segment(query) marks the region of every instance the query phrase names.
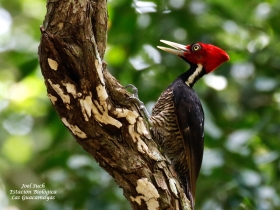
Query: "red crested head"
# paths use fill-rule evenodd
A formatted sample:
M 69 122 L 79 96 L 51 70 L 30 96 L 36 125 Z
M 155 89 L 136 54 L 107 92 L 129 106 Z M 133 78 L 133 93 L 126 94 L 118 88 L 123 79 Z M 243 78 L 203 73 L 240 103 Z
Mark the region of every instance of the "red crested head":
M 218 47 L 215 46 L 210 44 L 201 43 L 199 42 L 191 45 L 187 45 L 187 46 L 163 40 L 160 41 L 162 42 L 175 48 L 175 49 L 168 48 L 162 47 L 157 47 L 163 50 L 177 55 L 183 59 L 187 62 L 191 64 L 199 64 L 203 66 L 207 74 L 213 71 L 219 66 L 223 63 L 229 60 L 229 57 L 227 53 L 223 50 Z
M 204 68 L 207 74 L 214 70 L 223 63 L 229 60 L 229 57 L 226 52 L 221 49 L 220 48 L 210 44 L 199 43 L 195 43 L 195 44 L 185 46 L 186 50 L 188 51 L 184 52 L 183 59 L 184 59 L 189 62 L 195 64 L 201 64 Z

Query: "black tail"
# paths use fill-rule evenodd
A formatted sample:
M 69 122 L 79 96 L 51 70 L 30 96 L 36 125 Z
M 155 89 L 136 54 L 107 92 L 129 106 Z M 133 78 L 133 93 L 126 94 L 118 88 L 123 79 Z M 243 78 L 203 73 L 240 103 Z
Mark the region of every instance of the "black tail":
M 188 176 L 184 175 L 186 176 L 180 176 L 180 180 L 181 182 L 185 193 L 190 202 L 191 208 L 193 210 L 194 210 L 194 208 L 195 202 L 194 197 L 191 192 L 190 187 L 189 180 Z

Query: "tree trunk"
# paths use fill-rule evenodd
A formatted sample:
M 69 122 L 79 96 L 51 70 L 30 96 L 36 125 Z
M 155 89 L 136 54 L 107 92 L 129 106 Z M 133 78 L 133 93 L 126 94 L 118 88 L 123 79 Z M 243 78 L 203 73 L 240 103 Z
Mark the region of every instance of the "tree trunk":
M 97 162 L 115 179 L 119 186 L 123 188 L 125 197 L 129 200 L 134 209 L 174 209 L 178 210 L 185 209 L 191 209 L 190 204 L 185 195 L 170 164 L 165 159 L 152 139 L 146 121 L 140 113 L 137 106 L 129 101 L 130 94 L 107 70 L 103 58 L 106 46 L 107 26 L 107 13 L 106 0 L 81 0 L 77 1 L 71 0 L 65 1 L 49 0 L 47 4 L 47 13 L 41 30 L 42 34 L 39 49 L 39 59 L 49 98 L 64 124 L 70 131 L 81 146 L 94 157 Z

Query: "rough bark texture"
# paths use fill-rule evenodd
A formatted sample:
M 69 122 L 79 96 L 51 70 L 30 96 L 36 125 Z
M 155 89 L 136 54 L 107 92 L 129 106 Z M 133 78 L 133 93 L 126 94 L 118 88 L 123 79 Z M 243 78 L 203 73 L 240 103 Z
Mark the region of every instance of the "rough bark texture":
M 102 61 L 106 47 L 107 25 L 107 15 L 106 0 L 91 1 L 87 0 L 49 0 L 47 4 L 47 13 L 41 30 L 42 34 L 39 50 L 39 59 L 49 98 L 65 126 L 69 129 L 79 144 L 99 162 L 100 166 L 108 172 L 124 190 L 124 194 L 134 209 L 179 209 L 191 209 L 182 189 L 172 168 L 159 151 L 150 134 L 146 123 L 137 108 L 129 99 L 130 95 L 106 69 L 106 65 Z

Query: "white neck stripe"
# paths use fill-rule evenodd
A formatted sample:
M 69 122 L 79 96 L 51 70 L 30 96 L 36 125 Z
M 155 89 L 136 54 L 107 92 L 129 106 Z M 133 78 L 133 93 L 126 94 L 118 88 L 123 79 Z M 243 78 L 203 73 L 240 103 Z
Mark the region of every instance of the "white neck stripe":
M 193 73 L 188 79 L 185 83 L 187 84 L 185 85 L 191 86 L 192 83 L 193 85 L 193 83 L 199 74 L 202 72 L 203 68 L 202 64 L 197 64 L 197 68 L 196 69 Z

